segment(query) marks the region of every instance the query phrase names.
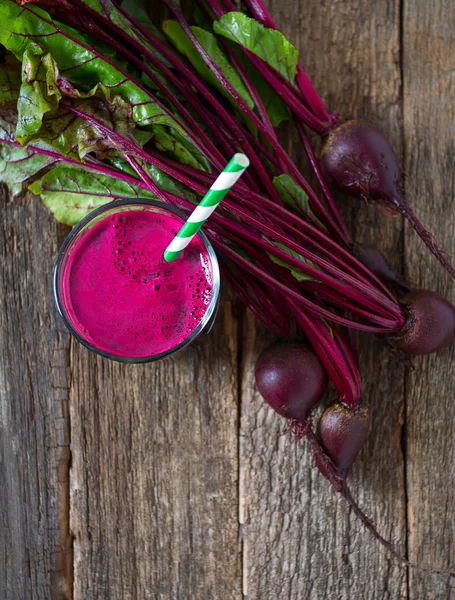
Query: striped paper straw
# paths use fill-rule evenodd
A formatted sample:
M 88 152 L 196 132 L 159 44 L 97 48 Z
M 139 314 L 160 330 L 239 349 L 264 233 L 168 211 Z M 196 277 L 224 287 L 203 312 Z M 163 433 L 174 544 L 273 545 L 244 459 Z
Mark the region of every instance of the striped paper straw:
M 246 155 L 237 152 L 230 161 L 184 224 L 164 253 L 164 261 L 171 262 L 177 258 L 188 245 L 203 225 L 244 172 L 250 163 Z

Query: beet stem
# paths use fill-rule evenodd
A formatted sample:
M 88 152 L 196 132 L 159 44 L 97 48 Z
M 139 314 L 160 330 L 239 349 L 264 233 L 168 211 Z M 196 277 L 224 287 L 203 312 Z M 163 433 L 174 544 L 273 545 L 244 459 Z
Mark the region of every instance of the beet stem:
M 305 150 L 318 182 L 327 202 L 331 209 L 338 224 L 342 230 L 347 240 L 352 244 L 351 236 L 335 202 L 332 194 L 325 180 L 309 140 L 302 123 L 297 122 L 297 129 L 301 140 L 304 146 Z

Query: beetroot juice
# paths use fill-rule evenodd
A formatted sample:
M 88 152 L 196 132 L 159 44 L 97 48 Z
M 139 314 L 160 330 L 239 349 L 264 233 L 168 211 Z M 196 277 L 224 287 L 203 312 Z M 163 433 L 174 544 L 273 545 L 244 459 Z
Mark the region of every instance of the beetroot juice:
M 97 210 L 73 230 L 62 249 L 55 273 L 55 289 L 58 306 L 71 332 L 89 348 L 107 357 L 130 362 L 139 362 L 161 358 L 179 349 L 196 337 L 210 319 L 216 306 L 219 281 L 218 268 L 213 250 L 203 234 L 196 236 L 180 258 L 168 264 L 163 260 L 163 252 L 181 227 L 184 219 L 168 208 L 156 202 L 120 201 Z

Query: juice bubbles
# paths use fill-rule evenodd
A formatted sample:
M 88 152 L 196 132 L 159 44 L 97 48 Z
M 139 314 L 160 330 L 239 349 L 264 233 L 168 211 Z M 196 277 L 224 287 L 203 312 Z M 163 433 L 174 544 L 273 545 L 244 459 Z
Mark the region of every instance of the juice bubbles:
M 71 331 L 88 347 L 108 357 L 133 362 L 156 359 L 168 354 L 185 345 L 195 337 L 207 322 L 216 304 L 214 287 L 218 279 L 218 268 L 213 251 L 204 236 L 197 235 L 179 259 L 167 264 L 162 257 L 164 251 L 182 225 L 184 219 L 158 203 L 133 204 L 125 201 L 118 203 L 114 210 L 104 208 L 79 231 L 73 234 L 62 250 L 55 277 L 56 295 L 60 311 Z

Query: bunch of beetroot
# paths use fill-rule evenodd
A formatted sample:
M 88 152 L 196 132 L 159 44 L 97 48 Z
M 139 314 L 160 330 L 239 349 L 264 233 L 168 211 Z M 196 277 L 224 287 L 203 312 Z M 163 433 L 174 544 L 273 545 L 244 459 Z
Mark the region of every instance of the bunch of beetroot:
M 326 477 L 337 492 L 342 494 L 362 522 L 379 542 L 401 563 L 422 572 L 455 577 L 455 572 L 450 572 L 422 567 L 411 563 L 396 550 L 378 531 L 353 498 L 346 481 L 349 470 L 367 439 L 370 426 L 370 418 L 368 409 L 360 406 L 353 408 L 341 402 L 333 402 L 322 413 L 315 432 L 312 427 L 311 416 L 312 409 L 318 404 L 326 390 L 328 379 L 322 364 L 309 346 L 301 342 L 285 342 L 275 344 L 266 349 L 258 358 L 255 371 L 256 384 L 265 401 L 280 415 L 290 420 L 291 425 L 290 429 L 297 439 L 307 437 L 310 442 L 315 462 L 320 472 Z
M 307 436 L 310 440 L 316 464 L 319 470 L 331 483 L 336 491 L 342 493 L 357 515 L 379 541 L 401 562 L 420 571 L 455 577 L 455 573 L 423 568 L 410 563 L 396 551 L 390 543 L 382 537 L 353 499 L 346 482 L 348 472 L 366 441 L 369 433 L 370 418 L 368 409 L 359 405 L 349 406 L 342 399 L 329 405 L 323 412 L 317 424 L 316 433 L 312 430 L 311 413 L 326 391 L 327 377 L 322 365 L 307 343 L 277 343 L 263 351 L 256 363 L 255 376 L 257 387 L 266 402 L 280 415 L 290 420 L 292 429 L 299 436 Z M 453 278 L 455 271 L 434 239 L 417 218 L 401 193 L 402 177 L 395 153 L 381 132 L 365 123 L 350 121 L 341 124 L 326 114 L 329 132 L 321 153 L 321 166 L 325 177 L 346 194 L 372 202 L 378 202 L 402 214 Z M 417 290 L 399 279 L 390 267 L 383 254 L 374 247 L 354 244 L 351 249 L 356 256 L 378 279 L 395 289 L 406 312 L 407 320 L 401 332 L 394 339 L 395 345 L 409 355 L 420 355 L 435 352 L 452 342 L 455 337 L 455 309 L 448 301 L 429 290 Z M 267 27 L 277 28 L 260 0 L 245 0 L 252 15 Z M 316 96 L 314 90 L 306 81 L 309 107 Z M 321 107 L 318 97 L 312 108 Z
M 231 0 L 196 0 L 196 27 L 190 26 L 177 0 L 162 0 L 174 18 L 158 28 L 144 2 L 142 11 L 137 12 L 138 3 L 109 0 L 0 0 L 0 41 L 16 58 L 8 57 L 0 72 L 0 179 L 13 187 L 18 181 L 28 183 L 63 223 L 75 224 L 71 212 L 61 205 L 68 197 L 80 209 L 130 195 L 155 197 L 189 212 L 235 152 L 247 153 L 251 167 L 206 225 L 206 231 L 221 258 L 224 276 L 248 307 L 280 339 L 306 339 L 306 343 L 288 342 L 271 347 L 258 360 L 255 377 L 262 396 L 279 414 L 291 420 L 295 433 L 309 438 L 319 470 L 348 501 L 362 521 L 391 552 L 405 562 L 379 534 L 354 501 L 346 484 L 346 475 L 368 435 L 369 413 L 362 405 L 361 382 L 352 328 L 379 334 L 408 355 L 425 354 L 439 350 L 455 338 L 455 307 L 429 290 L 418 290 L 399 279 L 376 248 L 354 244 L 328 187 L 330 181 L 349 194 L 382 204 L 404 215 L 436 257 L 454 278 L 455 272 L 434 239 L 420 223 L 401 193 L 401 174 L 395 154 L 384 136 L 371 126 L 330 115 L 297 60 L 295 50 L 278 31 L 260 0 L 245 0 L 248 16 L 237 11 Z M 293 118 L 319 189 L 315 191 L 280 144 L 275 130 L 281 121 Z M 313 431 L 311 413 L 323 394 L 330 378 L 340 399 L 327 408 Z M 326 138 L 319 165 L 308 137 L 307 129 Z

